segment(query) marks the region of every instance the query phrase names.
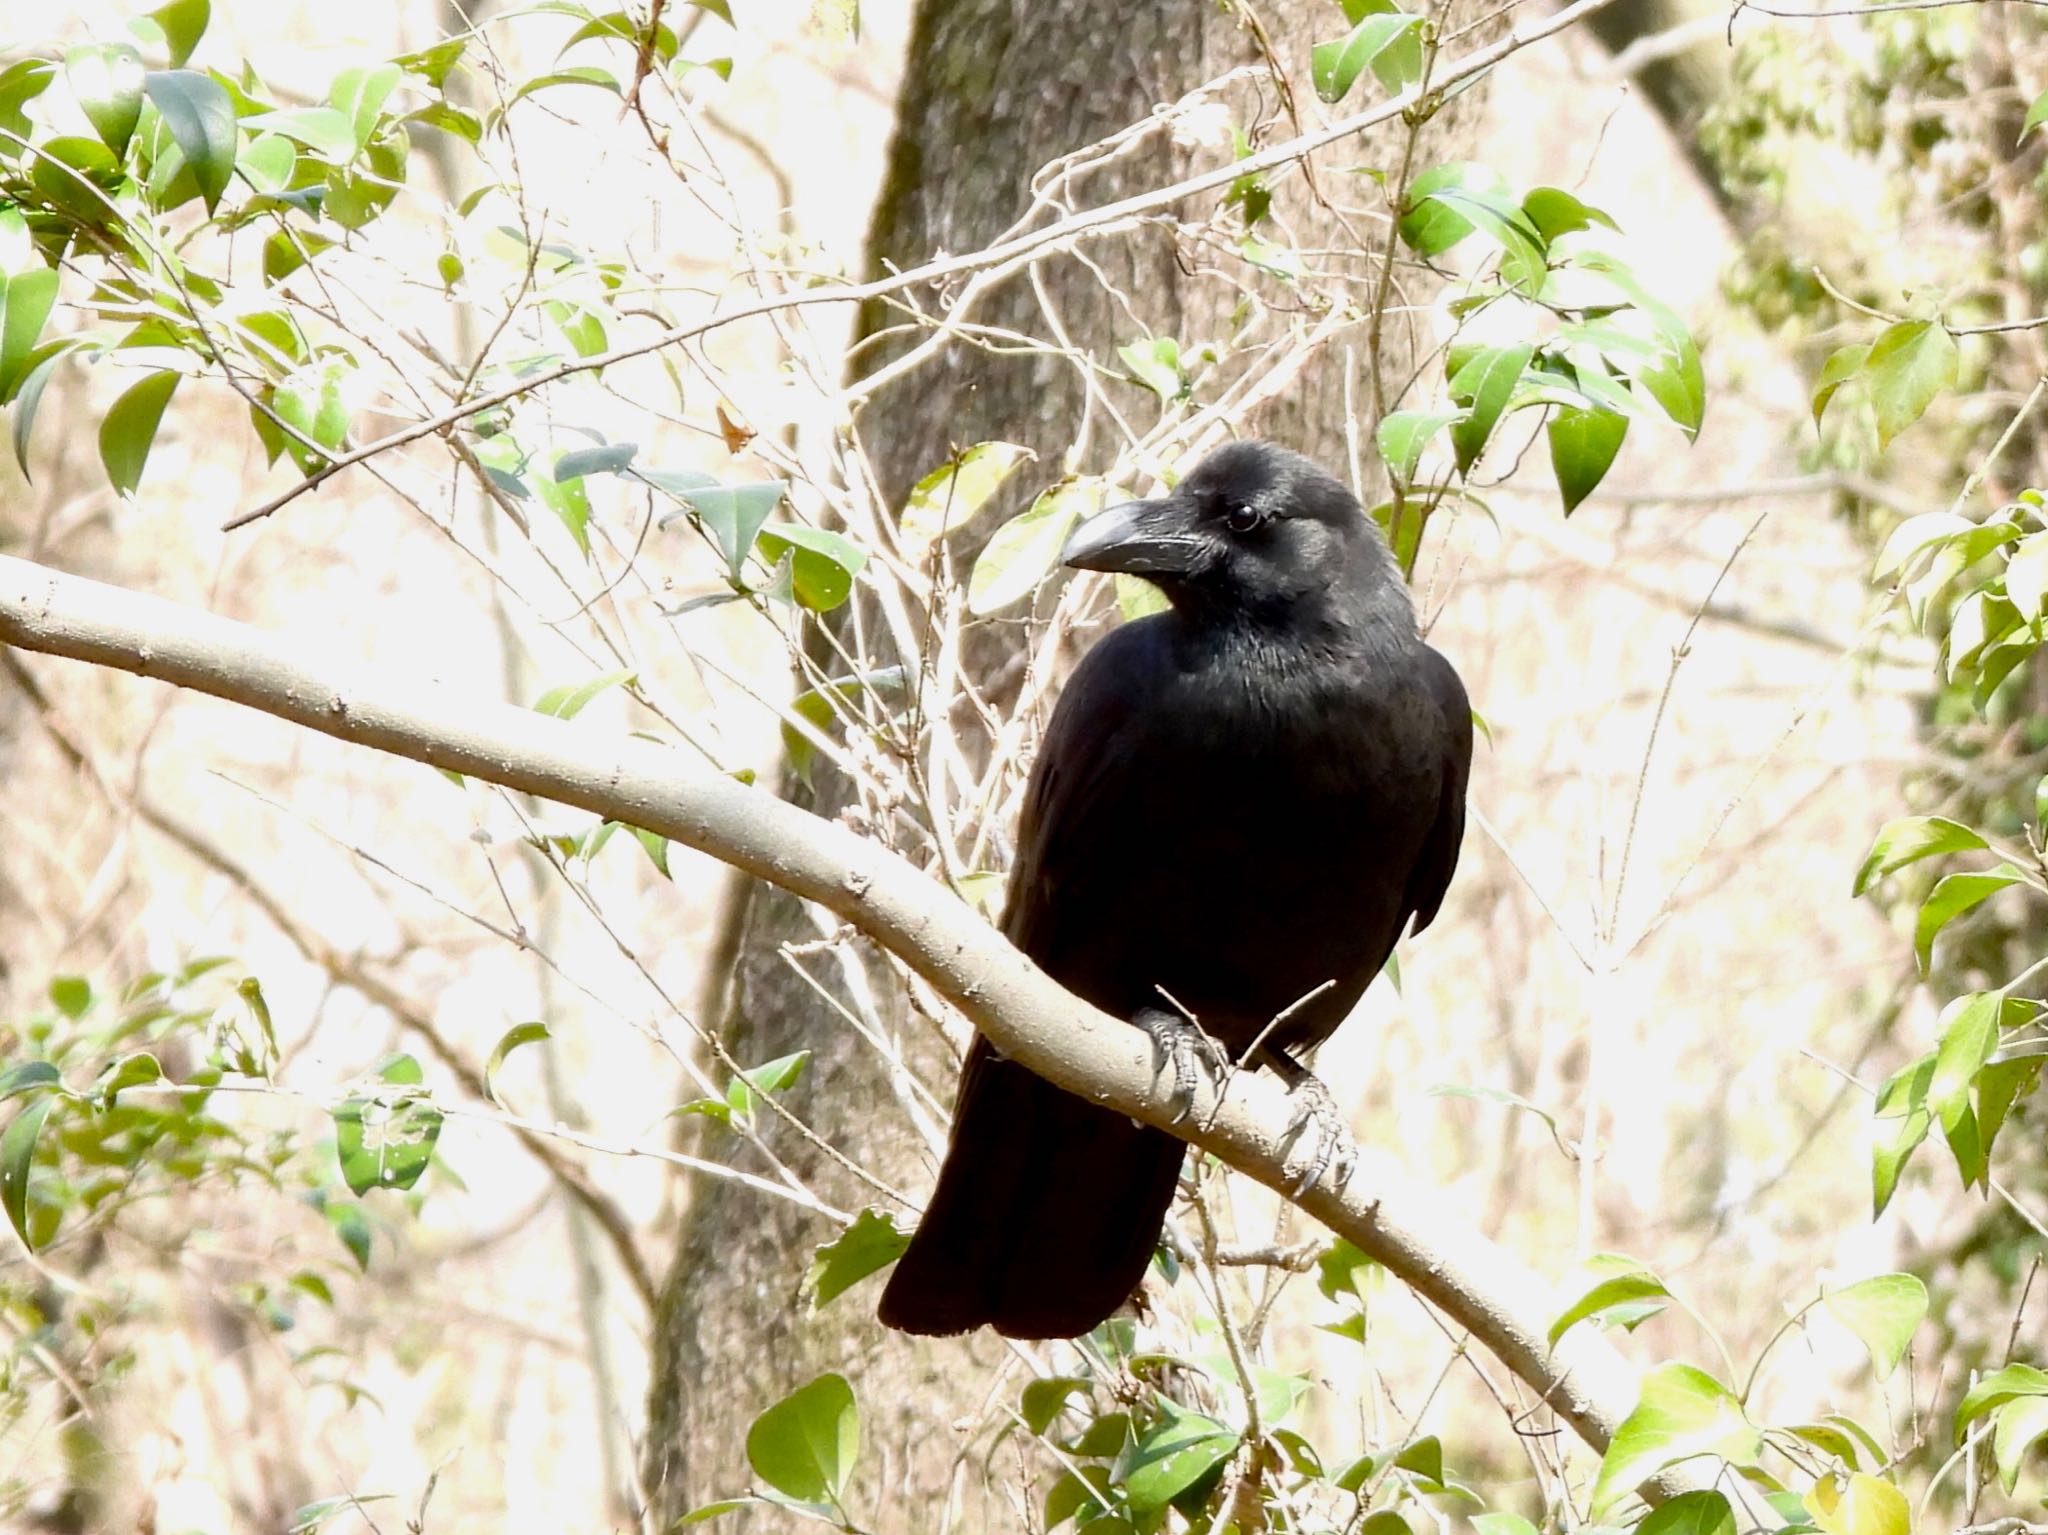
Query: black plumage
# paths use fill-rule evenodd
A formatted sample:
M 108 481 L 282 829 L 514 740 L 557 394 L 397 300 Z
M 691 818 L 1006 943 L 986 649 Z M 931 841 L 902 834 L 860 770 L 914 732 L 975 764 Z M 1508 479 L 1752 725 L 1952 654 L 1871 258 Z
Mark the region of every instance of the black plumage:
M 1408 592 L 1380 533 L 1342 485 L 1296 453 L 1247 441 L 1218 449 L 1165 498 L 1111 509 L 1080 525 L 1063 554 L 1070 566 L 1144 574 L 1168 594 L 1171 610 L 1115 629 L 1074 670 L 1049 723 L 1027 789 L 1003 928 L 1054 979 L 1105 1011 L 1152 1025 L 1181 1008 L 1230 1053 L 1289 1068 L 1345 1018 L 1411 921 L 1418 930 L 1435 916 L 1458 857 L 1472 739 L 1467 697 L 1451 665 L 1418 637 Z M 976 1038 L 962 1073 L 950 1146 L 931 1202 L 879 1305 L 882 1322 L 914 1333 L 956 1333 L 985 1323 L 1013 1337 L 1074 1337 L 1105 1319 L 1139 1284 L 1176 1185 L 1184 1143 L 1056 1088 Z

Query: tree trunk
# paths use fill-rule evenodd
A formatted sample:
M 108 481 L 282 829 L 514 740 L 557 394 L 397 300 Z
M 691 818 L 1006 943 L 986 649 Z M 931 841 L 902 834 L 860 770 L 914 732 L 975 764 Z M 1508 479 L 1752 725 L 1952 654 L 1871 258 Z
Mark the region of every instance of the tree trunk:
M 1020 1465 L 1015 1439 L 988 1460 L 992 1369 L 1009 1358 L 993 1337 L 917 1342 L 881 1330 L 872 1315 L 876 1284 L 864 1284 L 813 1318 L 796 1300 L 812 1252 L 835 1232 L 799 1206 L 700 1178 L 664 1286 L 652 1347 L 646 1479 L 658 1529 L 693 1506 L 746 1488 L 745 1431 L 760 1410 L 820 1372 L 837 1369 L 854 1383 L 864 1418 L 863 1468 L 847 1504 L 867 1530 L 999 1529 L 1020 1524 L 1006 1491 Z M 1310 43 L 1341 33 L 1342 16 L 1322 2 L 1275 5 L 1249 27 L 1231 9 L 1166 0 L 1108 6 L 1077 0 L 925 0 L 912 31 L 889 165 L 869 238 L 876 270 L 986 246 L 1026 212 L 1033 170 L 1138 121 L 1205 81 L 1273 54 L 1305 104 Z M 932 1160 L 896 1102 L 879 1059 L 791 968 L 782 946 L 820 936 L 798 901 L 757 885 L 732 903 L 730 972 L 713 980 L 731 1053 L 749 1064 L 807 1048 L 813 1062 L 787 1101 L 821 1135 L 915 1199 L 930 1187 Z M 1071 360 L 1046 354 L 1014 356 L 959 344 L 882 390 L 858 423 L 890 506 L 957 448 L 992 438 L 1024 444 L 1039 455 L 1039 485 L 1056 476 L 1084 413 L 1084 393 Z M 1113 368 L 1115 348 L 1148 330 L 1189 343 L 1229 333 L 1238 290 L 1184 263 L 1168 229 L 1149 227 L 1086 247 L 1095 272 L 1070 255 L 1050 259 L 1042 273 L 1072 343 Z M 1360 322 L 1257 416 L 1237 426 L 1300 447 L 1341 473 L 1347 459 L 1345 358 L 1352 358 L 1361 440 L 1370 441 L 1368 328 Z M 1379 259 L 1358 237 L 1386 224 L 1332 217 L 1325 194 L 1363 201 L 1371 181 L 1322 170 L 1307 191 L 1298 172 L 1274 193 L 1296 239 L 1346 269 L 1369 295 Z M 1176 181 L 1196 158 L 1211 165 L 1224 149 L 1184 150 L 1157 133 L 1138 151 L 1088 176 L 1076 200 L 1089 206 Z M 901 982 L 869 956 L 870 1006 L 934 1083 L 952 1080 L 936 1030 L 912 1015 Z M 1015 696 L 1023 625 L 990 622 L 967 634 L 971 665 L 1000 706 Z M 1238 122 L 1265 143 L 1314 126 L 1263 76 L 1228 97 Z M 776 1136 L 777 1152 L 841 1209 L 888 1202 L 792 1136 Z M 973 316 L 988 326 L 1043 337 L 1049 325 L 1028 277 L 1016 276 Z M 1475 90 L 1419 130 L 1414 171 L 1451 156 L 1453 137 L 1477 104 Z M 1384 140 L 1342 145 L 1343 163 L 1400 167 L 1407 133 L 1397 122 Z M 1412 370 L 1408 328 L 1389 325 L 1380 357 L 1390 382 Z M 899 355 L 915 340 L 882 340 L 861 356 L 870 370 Z M 1116 397 L 1130 419 L 1158 405 L 1133 385 Z M 901 319 L 878 306 L 862 319 L 869 335 Z M 831 814 L 843 800 L 823 782 L 812 803 Z M 1014 1404 L 1021 1379 L 996 1389 L 993 1402 Z M 1485 42 L 1484 28 L 1450 45 L 1457 54 Z M 1288 304 L 1288 290 L 1272 279 L 1266 296 Z M 1436 18 L 1446 34 L 1463 20 L 1456 11 Z M 1072 468 L 1101 468 L 1100 446 Z M 1404 277 L 1404 302 L 1426 296 Z

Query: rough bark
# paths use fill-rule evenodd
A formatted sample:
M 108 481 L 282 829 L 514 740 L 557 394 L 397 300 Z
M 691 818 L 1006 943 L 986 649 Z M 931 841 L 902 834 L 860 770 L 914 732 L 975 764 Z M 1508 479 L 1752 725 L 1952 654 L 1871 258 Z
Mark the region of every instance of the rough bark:
M 653 1338 L 646 1479 L 658 1523 L 747 1481 L 743 1436 L 754 1414 L 796 1385 L 829 1368 L 848 1374 L 862 1400 L 869 1467 L 860 1513 L 878 1530 L 1011 1527 L 1018 1515 L 984 1488 L 1011 1475 L 1008 1460 L 982 1471 L 988 1441 L 971 1444 L 952 1425 L 981 1411 L 1001 1350 L 993 1339 L 911 1343 L 875 1325 L 869 1286 L 811 1318 L 794 1300 L 812 1250 L 832 1233 L 802 1211 L 699 1180 L 666 1282 Z M 1076 0 L 926 0 L 913 30 L 887 175 L 869 236 L 875 272 L 989 244 L 1024 213 L 1035 168 L 1124 127 L 1230 68 L 1262 58 L 1259 36 L 1230 9 L 1163 0 L 1109 7 Z M 817 933 L 793 898 L 759 887 L 744 903 L 722 1024 L 730 1050 L 743 1061 L 809 1048 L 815 1058 L 792 1103 L 819 1132 L 913 1195 L 929 1186 L 930 1158 L 898 1112 L 873 1055 L 789 967 L 781 948 Z M 859 424 L 890 504 L 956 448 L 994 437 L 1020 443 L 1057 464 L 1083 411 L 1076 371 L 1057 357 L 1006 357 L 958 346 L 882 391 Z M 1092 244 L 1088 253 L 1154 334 L 1193 338 L 1226 333 L 1236 291 L 1188 272 L 1163 229 Z M 1345 460 L 1343 351 L 1334 351 L 1248 427 L 1341 465 Z M 1131 317 L 1076 260 L 1061 257 L 1045 270 L 1073 342 L 1102 358 L 1136 334 Z M 1088 178 L 1078 199 L 1090 206 L 1177 179 L 1191 156 L 1159 134 L 1139 152 Z M 1262 26 L 1299 92 L 1306 92 L 1309 44 L 1333 29 L 1329 7 L 1302 3 L 1261 11 Z M 1353 272 L 1372 260 L 1294 177 L 1280 194 L 1302 244 L 1350 249 Z M 1016 625 L 991 625 L 970 636 L 972 665 L 994 698 L 1007 699 L 1020 667 Z M 876 1000 L 910 1056 L 947 1071 L 930 1021 L 910 1017 L 899 984 L 871 965 Z M 1018 277 L 989 299 L 976 320 L 1041 336 L 1047 325 L 1028 281 Z M 778 1150 L 843 1207 L 876 1202 L 874 1194 L 799 1145 Z M 1276 138 L 1297 131 L 1285 98 L 1268 85 L 1233 99 L 1240 123 L 1268 120 Z M 1429 123 L 1417 167 L 1444 158 L 1476 91 Z M 1400 163 L 1399 126 L 1380 143 L 1349 147 L 1342 163 Z M 1385 352 L 1389 377 L 1405 377 L 1405 349 L 1390 327 Z M 870 348 L 867 367 L 882 366 L 908 342 Z M 891 318 L 877 305 L 862 318 L 871 332 Z M 817 807 L 837 809 L 828 785 Z M 1364 359 L 1362 327 L 1351 356 Z

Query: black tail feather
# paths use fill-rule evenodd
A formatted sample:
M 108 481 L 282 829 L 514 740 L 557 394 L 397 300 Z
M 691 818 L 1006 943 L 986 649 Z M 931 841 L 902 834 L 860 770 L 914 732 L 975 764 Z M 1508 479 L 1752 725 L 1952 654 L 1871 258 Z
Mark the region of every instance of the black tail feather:
M 1156 1244 L 1186 1150 L 1183 1141 L 1063 1091 L 1014 1062 L 1003 1060 L 978 1036 L 962 1073 L 952 1138 L 931 1203 L 885 1289 L 877 1314 L 885 1325 L 917 1334 L 950 1335 L 984 1324 L 1017 1338 L 1079 1337 L 1109 1316 L 1137 1287 Z

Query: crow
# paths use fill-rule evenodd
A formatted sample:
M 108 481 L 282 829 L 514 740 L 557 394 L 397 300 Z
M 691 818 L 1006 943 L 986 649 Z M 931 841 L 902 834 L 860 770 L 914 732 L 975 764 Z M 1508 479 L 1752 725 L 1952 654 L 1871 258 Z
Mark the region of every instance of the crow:
M 1347 1016 L 1411 920 L 1417 932 L 1436 915 L 1459 855 L 1472 736 L 1468 698 L 1452 665 L 1419 638 L 1409 594 L 1384 538 L 1346 488 L 1296 452 L 1244 440 L 1216 449 L 1166 497 L 1112 507 L 1078 525 L 1061 554 L 1068 567 L 1141 575 L 1165 592 L 1168 610 L 1120 626 L 1086 653 L 1057 701 L 1027 785 L 1003 923 L 1005 935 L 1049 975 L 1090 1003 L 1145 1028 L 1174 1069 L 1178 1095 L 1192 1095 L 1194 1042 L 1281 1072 L 1333 1137 L 1337 1121 L 1325 1090 L 1298 1062 Z M 1139 1285 L 1179 1179 L 1184 1142 L 1057 1088 L 976 1037 L 961 1073 L 950 1145 L 932 1198 L 878 1305 L 881 1322 L 906 1332 L 944 1336 L 986 1324 L 1013 1338 L 1077 1337 L 1104 1321 Z

